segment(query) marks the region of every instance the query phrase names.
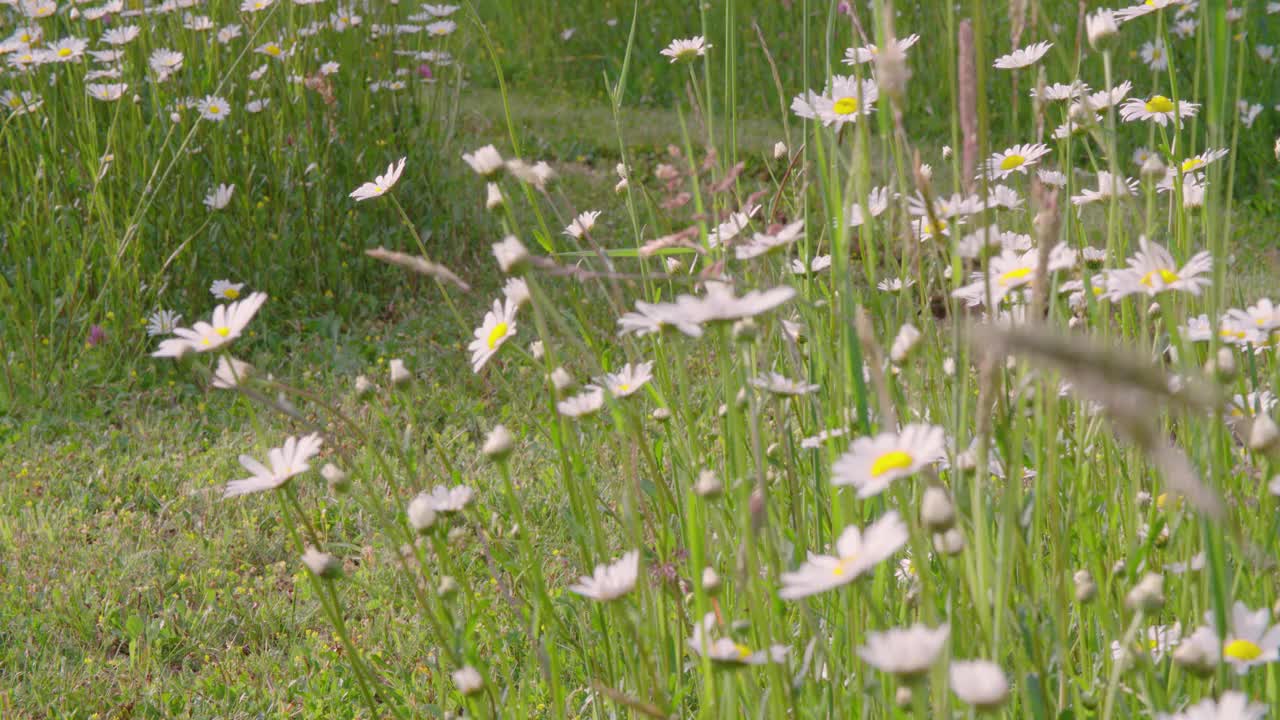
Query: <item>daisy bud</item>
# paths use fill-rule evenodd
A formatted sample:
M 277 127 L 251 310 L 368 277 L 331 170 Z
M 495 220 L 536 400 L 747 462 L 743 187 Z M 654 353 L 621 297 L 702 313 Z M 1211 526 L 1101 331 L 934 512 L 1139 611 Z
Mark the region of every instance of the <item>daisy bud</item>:
M 1139 582 L 1125 597 L 1125 606 L 1132 611 L 1140 611 L 1146 613 L 1152 613 L 1163 607 L 1165 600 L 1163 593 L 1163 577 L 1156 573 L 1147 573 Z
M 945 375 L 949 377 L 954 377 L 956 368 L 955 361 L 951 356 L 944 359 L 942 365 L 942 369 Z
M 344 493 L 350 489 L 351 484 L 347 473 L 332 463 L 326 463 L 321 470 L 321 474 L 328 484 L 329 489 L 336 494 Z
M 898 706 L 903 709 L 907 709 L 911 707 L 913 700 L 913 694 L 911 688 L 906 685 L 900 685 L 897 689 L 895 695 L 895 701 Z
M 619 194 L 627 190 L 629 186 L 629 182 L 625 177 L 616 183 L 614 189 L 615 193 Z
M 537 340 L 530 344 L 530 351 L 534 359 L 539 360 L 543 358 L 545 351 L 544 346 L 541 340 Z
M 482 450 L 486 457 L 495 461 L 501 461 L 508 457 L 513 449 L 514 439 L 510 432 L 503 425 L 499 424 L 494 427 L 489 434 L 483 446 Z
M 374 390 L 373 385 L 364 375 L 358 375 L 355 381 L 355 391 L 358 397 L 362 397 L 366 396 Z
M 944 488 L 931 484 L 924 492 L 921 504 L 921 522 L 930 530 L 936 533 L 941 533 L 951 528 L 954 524 L 955 513 L 953 504 L 947 492 Z
M 435 524 L 436 514 L 431 504 L 431 500 L 425 493 L 417 496 L 409 503 L 407 512 L 409 521 L 414 530 L 420 534 L 424 534 Z
M 71 20 L 80 19 L 81 13 L 78 8 L 72 7 L 68 14 Z
M 719 497 L 723 491 L 723 485 L 714 472 L 710 470 L 703 470 L 700 474 L 697 482 L 694 488 L 696 493 L 701 497 L 708 499 L 714 499 Z
M 787 156 L 789 152 L 787 145 L 781 141 L 775 143 L 773 150 L 773 158 L 778 159 Z
M 958 527 L 953 527 L 943 533 L 933 535 L 933 543 L 936 551 L 949 556 L 954 556 L 959 554 L 965 549 L 965 539 L 963 534 Z
M 931 180 L 933 176 L 933 170 L 930 164 L 921 164 L 920 169 L 920 174 L 923 179 L 927 181 Z
M 949 676 L 953 692 L 963 701 L 981 711 L 994 711 L 1004 704 L 1009 694 L 1009 682 L 1003 671 L 994 663 L 982 660 L 953 661 L 949 669 Z
M 1127 564 L 1124 559 L 1120 559 L 1115 562 L 1111 568 L 1111 575 L 1117 577 L 1121 577 L 1125 575 L 1127 571 Z
M 513 235 L 508 235 L 501 241 L 493 245 L 492 249 L 501 271 L 510 274 L 518 274 L 524 270 L 529 261 L 529 255 L 527 250 L 520 240 Z
M 664 263 L 668 273 L 675 273 L 682 269 L 682 264 L 679 258 L 673 257 L 668 257 Z
M 717 594 L 721 586 L 721 578 L 712 567 L 705 567 L 702 576 L 702 584 L 704 589 L 708 594 L 713 595 Z
M 318 577 L 326 579 L 333 579 L 341 576 L 342 572 L 341 562 L 332 555 L 318 550 L 314 547 L 308 546 L 302 557 L 302 561 L 311 572 Z
M 1151 493 L 1144 491 L 1139 491 L 1135 497 L 1135 502 L 1139 508 L 1145 508 L 1150 505 L 1152 498 Z
M 1109 9 L 1104 9 L 1086 17 L 1087 34 L 1090 45 L 1097 49 L 1103 49 L 1109 46 L 1118 33 L 1119 29 L 1119 24 L 1113 11 Z
M 1213 376 L 1223 383 L 1228 383 L 1235 377 L 1237 370 L 1234 352 L 1230 348 L 1222 347 L 1217 352 L 1215 356 L 1206 363 L 1205 371 Z
M 752 318 L 744 318 L 733 323 L 733 336 L 736 341 L 744 343 L 749 343 L 755 340 L 758 334 L 758 327 Z
M 1069 328 L 1074 329 L 1078 328 L 1082 323 L 1082 321 L 1079 317 L 1073 316 L 1069 319 L 1068 324 Z
M 1191 635 L 1178 644 L 1172 653 L 1173 662 L 1188 672 L 1200 677 L 1205 678 L 1212 676 L 1216 671 L 1219 659 L 1216 649 L 1220 642 L 1209 628 L 1199 628 Z
M 663 423 L 667 422 L 671 417 L 671 411 L 665 407 L 657 407 L 652 412 L 652 417 L 657 421 Z
M 947 145 L 942 148 L 942 156 L 944 160 L 952 157 L 953 153 L 953 149 L 948 145 Z
M 447 598 L 453 596 L 458 591 L 458 585 L 455 579 L 451 576 L 445 574 L 441 579 L 437 588 L 437 593 L 442 597 Z
M 179 113 L 174 112 L 170 114 L 170 119 L 174 124 L 181 122 L 181 117 Z
M 743 387 L 738 392 L 735 397 L 735 406 L 741 408 L 746 407 L 749 400 L 749 396 L 747 392 L 747 388 Z
M 1153 318 L 1159 318 L 1161 311 L 1161 307 L 1158 302 L 1154 302 L 1149 305 L 1148 310 L 1148 314 Z
M 921 337 L 920 331 L 911 324 L 906 322 L 900 329 L 891 346 L 890 353 L 890 359 L 896 365 L 900 365 L 910 354 L 917 345 Z
M 574 381 L 571 375 L 562 367 L 556 367 L 550 375 L 550 379 L 555 389 L 559 392 L 565 392 L 574 386 Z
M 1253 419 L 1249 435 L 1248 445 L 1250 449 L 1260 452 L 1268 453 L 1277 448 L 1277 441 L 1280 441 L 1280 430 L 1269 414 L 1263 413 Z
M 487 184 L 486 191 L 486 209 L 492 209 L 501 206 L 504 202 L 504 198 L 498 185 L 492 182 Z
M 474 667 L 468 665 L 452 673 L 452 679 L 459 692 L 465 696 L 469 696 L 481 690 L 484 684 L 482 676 Z
M 1278 136 L 1275 143 L 1274 151 L 1277 161 L 1280 161 L 1280 136 Z
M 1099 700 L 1096 694 L 1086 691 L 1082 691 L 1080 695 L 1081 704 L 1087 709 L 1092 710 L 1097 708 Z
M 1157 178 L 1162 177 L 1165 173 L 1166 168 L 1160 157 L 1152 152 L 1143 163 L 1140 171 L 1142 175 L 1151 178 Z
M 1085 569 L 1080 569 L 1074 574 L 1075 594 L 1075 598 L 1078 603 L 1085 604 L 1089 603 L 1096 597 L 1098 588 L 1089 571 Z
M 411 380 L 411 374 L 406 368 L 401 359 L 392 359 L 389 363 L 389 370 L 391 385 L 396 386 L 403 385 Z

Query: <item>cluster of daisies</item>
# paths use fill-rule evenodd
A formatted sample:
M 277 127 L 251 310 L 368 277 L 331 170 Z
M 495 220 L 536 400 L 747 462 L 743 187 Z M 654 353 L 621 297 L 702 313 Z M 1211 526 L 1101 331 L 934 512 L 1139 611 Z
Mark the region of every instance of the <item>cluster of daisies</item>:
M 16 116 L 38 111 L 44 98 L 32 89 L 31 74 L 46 66 L 73 64 L 79 69 L 85 92 L 97 101 L 114 102 L 128 96 L 138 103 L 147 84 L 162 88 L 163 97 L 174 98 L 167 103 L 168 116 L 177 123 L 186 111 L 196 111 L 203 121 L 220 122 L 230 117 L 235 107 L 224 93 L 238 83 L 221 82 L 215 87 L 199 87 L 202 74 L 189 69 L 206 65 L 207 59 L 165 46 L 171 43 L 208 52 L 224 46 L 236 51 L 248 40 L 252 57 L 262 59 L 245 73 L 251 83 L 244 86 L 243 110 L 251 114 L 265 111 L 273 99 L 260 81 L 272 71 L 272 62 L 284 68 L 287 81 L 298 85 L 339 74 L 340 63 L 320 57 L 321 49 L 338 38 L 324 36 L 359 28 L 371 37 L 392 36 L 443 38 L 455 32 L 458 23 L 448 18 L 459 9 L 456 5 L 424 4 L 405 21 L 366 23 L 354 6 L 339 4 L 327 12 L 319 6 L 312 10 L 312 20 L 296 29 L 296 38 L 269 37 L 268 20 L 283 5 L 318 6 L 326 0 L 243 0 L 234 22 L 217 22 L 204 11 L 221 15 L 220 8 L 199 0 L 172 0 L 140 6 L 116 0 L 90 6 L 78 3 L 60 5 L 52 0 L 21 0 L 9 3 L 13 30 L 0 44 L 0 54 L 14 87 L 0 91 L 0 103 Z M 454 60 L 447 50 L 406 41 L 393 51 L 413 65 L 397 68 L 393 77 L 369 80 L 369 90 L 402 90 L 414 79 L 432 81 L 431 67 L 451 64 Z M 180 14 L 183 37 L 165 36 L 160 17 Z M 130 49 L 141 39 L 152 48 L 143 67 L 136 66 L 137 53 Z M 309 38 L 321 37 L 312 49 L 304 45 Z M 204 95 L 182 95 L 195 89 Z

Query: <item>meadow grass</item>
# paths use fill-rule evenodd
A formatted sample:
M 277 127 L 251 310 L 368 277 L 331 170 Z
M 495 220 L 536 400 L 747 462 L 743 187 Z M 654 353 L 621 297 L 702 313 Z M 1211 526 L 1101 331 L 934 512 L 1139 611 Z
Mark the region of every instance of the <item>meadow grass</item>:
M 558 3 L 343 7 L 249 0 L 243 8 L 205 6 L 210 26 L 163 7 L 117 63 L 138 100 L 86 100 L 83 61 L 10 66 L 19 109 L 3 120 L 4 163 L 29 191 L 4 195 L 3 325 L 8 411 L 0 424 L 2 570 L 0 710 L 17 717 L 1093 717 L 1258 718 L 1280 693 L 1276 523 L 1274 352 L 1280 313 L 1265 297 L 1275 279 L 1274 110 L 1247 110 L 1275 87 L 1268 5 L 1138 4 L 1115 34 L 1096 16 L 1088 39 L 1075 9 L 1031 2 L 943 4 L 836 3 L 592 4 L 566 19 Z M 45 37 L 5 54 L 57 52 L 56 39 L 102 32 L 88 11 L 27 4 Z M 178 334 L 142 329 L 157 303 L 183 313 Z M 1008 71 L 995 58 L 1044 39 L 1054 46 Z M 183 70 L 158 71 L 150 51 L 167 45 L 185 54 Z M 1138 63 L 1145 42 L 1169 47 L 1167 68 Z M 1119 101 L 1067 88 L 1077 78 L 1099 92 L 1133 81 Z M 185 98 L 234 98 L 229 118 Z M 215 184 L 234 181 L 230 203 L 200 202 Z M 218 278 L 247 284 L 211 302 L 205 292 Z M 841 64 L 845 51 L 872 42 L 863 63 Z M 243 24 L 241 38 L 209 41 L 228 22 Z M 1030 101 L 1054 82 L 1062 100 Z

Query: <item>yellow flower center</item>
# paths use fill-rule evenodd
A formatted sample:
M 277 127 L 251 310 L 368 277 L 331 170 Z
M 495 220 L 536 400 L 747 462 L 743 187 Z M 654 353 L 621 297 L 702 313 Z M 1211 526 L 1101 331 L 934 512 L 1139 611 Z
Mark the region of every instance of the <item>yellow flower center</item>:
M 910 454 L 901 450 L 893 450 L 882 455 L 872 464 L 871 471 L 872 477 L 877 478 L 893 470 L 903 470 L 910 467 L 914 461 Z
M 235 288 L 227 288 L 223 291 L 223 295 L 227 298 L 233 300 L 238 298 L 240 294 L 239 290 Z
M 275 45 L 269 45 L 265 48 L 265 52 L 270 55 L 275 56 L 279 55 L 281 53 L 281 49 Z
M 1172 113 L 1174 110 L 1174 103 L 1168 98 L 1161 95 L 1155 95 L 1145 103 L 1145 109 L 1150 113 Z
M 1165 509 L 1169 501 L 1169 497 L 1168 493 L 1160 493 L 1156 498 L 1156 504 L 1157 508 L 1161 509 Z
M 837 100 L 834 104 L 833 109 L 837 114 L 844 115 L 852 114 L 857 112 L 859 108 L 859 103 L 857 98 L 853 97 L 844 97 Z
M 1254 660 L 1262 655 L 1262 649 L 1256 644 L 1248 640 L 1242 639 L 1236 639 L 1224 646 L 1223 653 L 1226 657 L 1237 660 L 1246 662 Z
M 1162 268 L 1157 270 L 1153 270 L 1144 275 L 1141 280 L 1141 284 L 1147 287 L 1153 287 L 1153 278 L 1158 276 L 1163 285 L 1167 285 L 1177 281 L 1179 277 L 1175 272 Z
M 1181 164 L 1181 171 L 1185 173 L 1189 172 L 1203 165 L 1205 163 L 1199 158 L 1192 157 Z
M 1005 272 L 997 277 L 998 284 L 1003 287 L 1011 285 L 1016 281 L 1021 281 L 1026 279 L 1032 273 L 1032 269 L 1028 267 L 1021 267 Z
M 506 322 L 499 322 L 491 330 L 487 338 L 487 347 L 492 350 L 507 334 L 509 327 Z
M 1026 158 L 1024 156 L 1017 154 L 1012 154 L 1008 156 L 1000 163 L 999 168 L 1006 171 L 1015 169 L 1021 166 L 1026 162 Z
M 623 383 L 618 386 L 618 390 L 621 392 L 629 392 L 631 388 L 630 384 Z
M 59 57 L 68 57 L 72 55 L 72 49 L 63 47 L 59 49 L 57 53 Z
M 213 115 L 221 114 L 221 107 L 215 104 L 208 106 L 208 112 Z
M 738 659 L 745 660 L 751 653 L 750 649 L 746 646 L 739 643 L 735 643 L 734 647 L 738 655 Z
M 230 331 L 229 327 L 223 326 L 215 328 L 215 332 L 220 336 L 225 338 L 229 336 Z

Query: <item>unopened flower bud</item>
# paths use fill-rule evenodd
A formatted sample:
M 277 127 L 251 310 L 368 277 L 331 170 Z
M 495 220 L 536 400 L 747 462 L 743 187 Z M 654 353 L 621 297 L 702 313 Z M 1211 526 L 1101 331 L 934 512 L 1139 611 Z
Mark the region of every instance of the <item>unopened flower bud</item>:
M 550 379 L 555 389 L 559 392 L 564 392 L 573 387 L 574 383 L 572 376 L 562 367 L 557 367 L 551 372 Z
M 777 141 L 773 147 L 773 158 L 778 159 L 787 156 L 789 152 L 787 145 L 781 141 Z
M 890 351 L 890 359 L 896 365 L 900 365 L 911 353 L 917 345 L 921 337 L 921 333 L 914 325 L 907 323 L 902 326 L 892 343 Z
M 682 263 L 680 259 L 675 257 L 667 257 L 664 263 L 667 272 L 673 274 L 681 270 L 682 266 Z
M 484 682 L 482 677 L 479 672 L 473 667 L 468 665 L 452 673 L 452 679 L 458 691 L 465 696 L 469 696 L 478 692 L 483 688 Z
M 358 397 L 367 396 L 374 389 L 372 383 L 363 375 L 358 375 L 355 381 L 355 391 Z
M 1123 559 L 1119 559 L 1111 566 L 1111 575 L 1115 577 L 1121 577 L 1125 575 L 1127 571 L 1127 562 Z
M 347 473 L 343 470 L 332 463 L 326 463 L 321 470 L 321 475 L 326 481 L 330 490 L 336 494 L 343 493 L 350 489 L 351 484 Z
M 1207 365 L 1206 370 L 1215 376 L 1220 382 L 1227 383 L 1234 379 L 1237 369 L 1235 355 L 1231 348 L 1221 347 Z
M 965 539 L 961 530 L 957 527 L 953 526 L 945 532 L 933 535 L 933 542 L 935 550 L 940 553 L 945 555 L 952 556 L 960 554 L 965 549 Z
M 1156 573 L 1148 573 L 1130 590 L 1125 599 L 1125 606 L 1132 611 L 1148 613 L 1156 612 L 1163 607 L 1165 600 L 1163 593 L 1163 577 Z
M 1103 49 L 1109 46 L 1117 35 L 1119 30 L 1119 24 L 1113 11 L 1109 9 L 1102 9 L 1086 18 L 1087 35 L 1090 45 L 1097 49 Z
M 487 184 L 486 193 L 486 209 L 492 209 L 500 206 L 504 203 L 504 198 L 498 185 L 492 182 Z
M 1182 640 L 1173 651 L 1172 656 L 1173 662 L 1186 671 L 1203 678 L 1211 677 L 1215 672 L 1219 663 L 1218 653 L 1213 650 L 1219 643 L 1218 639 L 1209 628 L 1199 628 L 1192 635 Z
M 453 596 L 458 591 L 458 585 L 455 579 L 451 575 L 446 575 L 441 578 L 437 588 L 437 593 L 442 597 L 447 598 Z
M 1076 601 L 1082 604 L 1086 604 L 1092 601 L 1096 597 L 1098 588 L 1090 572 L 1085 569 L 1080 569 L 1074 574 L 1075 596 Z
M 541 360 L 544 355 L 545 350 L 542 341 L 538 340 L 531 343 L 530 350 L 532 357 L 537 360 Z
M 665 407 L 657 407 L 652 412 L 652 417 L 659 422 L 664 423 L 670 420 L 671 416 L 671 411 Z
M 935 485 L 931 485 L 925 489 L 921 504 L 921 521 L 931 532 L 944 532 L 953 526 L 955 517 L 954 506 L 948 493 L 944 488 Z
M 1280 429 L 1268 414 L 1264 412 L 1259 414 L 1253 419 L 1250 431 L 1248 444 L 1250 449 L 1267 454 L 1277 448 L 1277 443 L 1280 439 Z
M 899 708 L 906 709 L 911 707 L 913 700 L 913 694 L 911 688 L 906 685 L 899 685 L 895 694 L 895 701 Z
M 758 334 L 758 327 L 754 320 L 750 318 L 745 318 L 735 322 L 733 326 L 733 336 L 736 341 L 746 343 L 754 341 Z
M 530 258 L 526 247 L 512 234 L 492 246 L 493 253 L 501 271 L 510 274 L 517 274 L 523 271 L 529 263 Z
M 723 491 L 723 484 L 712 470 L 703 470 L 700 474 L 697 482 L 694 488 L 695 492 L 701 497 L 709 499 L 713 499 L 719 497 Z
M 500 423 L 491 430 L 483 446 L 482 450 L 486 457 L 495 461 L 500 461 L 509 456 L 513 449 L 514 439 L 510 432 Z
M 717 594 L 721 586 L 721 578 L 713 568 L 709 566 L 703 569 L 702 578 L 702 584 L 703 588 L 708 594 L 713 595 Z

